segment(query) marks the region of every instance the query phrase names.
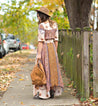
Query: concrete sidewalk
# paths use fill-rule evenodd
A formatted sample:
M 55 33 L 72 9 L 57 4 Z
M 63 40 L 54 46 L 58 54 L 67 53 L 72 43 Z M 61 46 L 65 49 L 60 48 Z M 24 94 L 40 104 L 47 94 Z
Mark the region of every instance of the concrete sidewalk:
M 16 73 L 17 78 L 15 78 L 13 82 L 10 85 L 7 91 L 7 93 L 6 91 L 3 97 L 0 101 L 0 106 L 73 106 L 75 104 L 79 104 L 79 101 L 76 97 L 71 95 L 71 93 L 72 89 L 67 88 L 66 85 L 68 83 L 67 80 L 66 76 L 64 79 L 65 83 L 64 81 L 65 84 L 66 82 L 65 87 L 64 91 L 62 95 L 58 97 L 53 98 L 55 99 L 41 100 L 37 99 L 33 99 L 32 86 L 31 82 L 30 73 L 32 71 L 34 64 L 35 63 L 30 62 L 26 63 L 22 68 L 21 66 L 21 71 Z M 28 58 L 33 58 L 31 59 L 35 58 L 35 54 L 31 54 Z M 81 105 L 77 105 L 79 106 Z

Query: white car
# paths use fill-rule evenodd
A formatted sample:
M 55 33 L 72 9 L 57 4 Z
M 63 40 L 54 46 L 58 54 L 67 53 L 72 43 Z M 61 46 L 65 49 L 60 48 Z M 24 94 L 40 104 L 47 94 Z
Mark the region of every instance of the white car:
M 35 50 L 35 47 L 32 43 L 31 45 L 30 43 L 29 48 Z
M 8 34 L 7 38 L 8 46 L 9 44 L 9 49 L 16 51 L 18 50 L 19 46 L 19 44 L 15 38 L 16 37 L 12 34 Z
M 0 34 L 2 35 L 3 45 L 6 55 L 9 51 L 9 45 L 7 41 L 6 36 L 5 34 Z
M 0 58 L 2 58 L 5 54 L 5 52 L 3 44 L 2 37 L 0 33 Z
M 9 46 L 7 40 L 3 40 L 3 43 L 6 54 L 9 52 Z

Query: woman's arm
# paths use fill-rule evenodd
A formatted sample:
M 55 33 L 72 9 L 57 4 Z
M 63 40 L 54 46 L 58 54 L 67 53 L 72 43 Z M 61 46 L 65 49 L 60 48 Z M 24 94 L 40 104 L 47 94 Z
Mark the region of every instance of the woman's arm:
M 38 28 L 38 48 L 37 55 L 37 59 L 41 59 L 41 57 L 42 47 L 45 40 L 45 32 L 43 24 L 40 24 Z
M 41 54 L 42 50 L 43 42 L 38 42 L 38 50 L 37 59 L 41 59 Z
M 54 41 L 55 47 L 56 47 L 56 51 L 57 51 L 58 45 L 58 41 Z

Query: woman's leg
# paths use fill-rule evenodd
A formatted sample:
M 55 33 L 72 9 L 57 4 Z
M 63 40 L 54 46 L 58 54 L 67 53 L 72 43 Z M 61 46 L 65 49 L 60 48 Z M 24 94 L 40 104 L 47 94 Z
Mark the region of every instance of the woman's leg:
M 50 87 L 50 98 L 54 98 L 54 87 Z

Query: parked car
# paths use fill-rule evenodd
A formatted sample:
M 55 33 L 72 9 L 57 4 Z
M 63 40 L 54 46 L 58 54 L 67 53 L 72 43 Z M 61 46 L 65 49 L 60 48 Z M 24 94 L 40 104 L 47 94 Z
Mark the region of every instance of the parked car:
M 0 58 L 2 58 L 5 54 L 5 52 L 3 44 L 2 35 L 0 33 Z
M 7 39 L 7 41 L 9 45 L 9 49 L 12 50 L 17 51 L 19 46 L 19 44 L 15 38 L 16 37 L 12 34 L 8 34 Z
M 3 42 L 4 49 L 6 53 L 6 55 L 9 51 L 9 45 L 5 34 L 1 34 Z
M 29 49 L 29 47 L 26 43 L 22 43 L 24 44 L 21 44 L 21 49 Z
M 32 44 L 31 45 L 30 43 L 29 48 L 33 50 L 35 49 L 35 46 Z

